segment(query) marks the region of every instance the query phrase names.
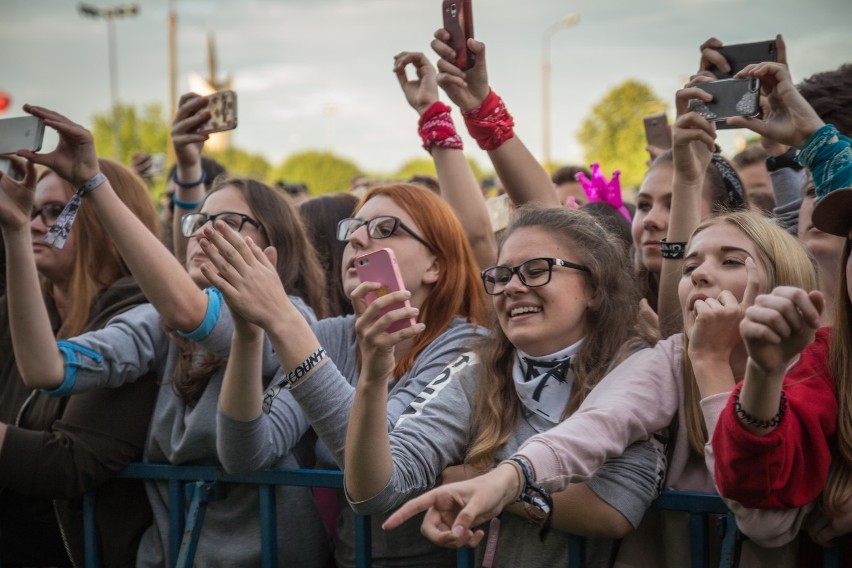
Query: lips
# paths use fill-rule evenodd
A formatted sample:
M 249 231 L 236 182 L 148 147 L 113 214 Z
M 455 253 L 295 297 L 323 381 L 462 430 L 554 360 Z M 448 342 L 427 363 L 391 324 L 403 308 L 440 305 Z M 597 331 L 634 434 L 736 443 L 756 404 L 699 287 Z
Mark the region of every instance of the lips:
M 695 303 L 700 300 L 702 301 L 707 299 L 709 297 L 704 294 L 695 294 L 689 298 L 689 301 L 688 305 L 689 311 L 693 311 Z

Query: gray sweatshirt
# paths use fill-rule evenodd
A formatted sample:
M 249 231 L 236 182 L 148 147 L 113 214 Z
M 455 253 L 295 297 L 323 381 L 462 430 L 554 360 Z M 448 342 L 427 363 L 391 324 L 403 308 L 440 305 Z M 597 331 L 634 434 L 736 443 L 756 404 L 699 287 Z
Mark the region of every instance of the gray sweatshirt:
M 72 377 L 74 393 L 100 387 L 114 387 L 136 379 L 153 369 L 162 380 L 149 432 L 145 462 L 179 465 L 220 465 L 217 450 L 217 407 L 224 371 L 224 366 L 213 375 L 198 402 L 190 408 L 175 392 L 170 381 L 179 353 L 178 345 L 171 340 L 153 306 L 146 304 L 115 317 L 104 329 L 82 335 L 70 341 L 66 368 L 75 370 Z M 221 499 L 209 501 L 195 558 L 197 566 L 260 566 L 260 524 L 258 490 L 254 485 L 228 484 Z M 309 488 L 280 487 L 275 491 L 279 518 L 278 547 L 281 565 L 326 567 L 330 554 L 330 544 Z M 147 491 L 155 522 L 142 538 L 137 561 L 138 566 L 165 566 L 168 555 L 169 500 L 167 482 L 147 482 Z M 221 312 L 205 320 L 216 324 L 189 334 L 208 350 L 224 356 L 228 355 L 233 327 L 228 310 L 222 306 Z M 265 465 L 290 468 L 300 467 L 292 451 L 307 427 L 306 419 L 295 409 L 291 434 L 276 439 L 278 457 Z M 266 356 L 263 368 L 265 378 L 271 378 L 278 367 L 273 358 Z M 308 318 L 313 316 L 301 300 L 295 299 Z
M 307 379 L 290 391 L 282 390 L 273 402 L 271 413 L 262 415 L 257 423 L 220 423 L 221 457 L 223 463 L 234 463 L 253 455 L 263 455 L 276 436 L 276 405 L 288 406 L 294 398 L 299 404 L 322 442 L 317 449 L 318 467 L 339 468 L 343 464 L 346 431 L 359 375 L 354 315 L 319 321 L 311 327 L 331 360 L 318 369 Z M 462 318 L 458 318 L 416 358 L 412 369 L 398 380 L 389 384 L 388 425 L 390 430 L 399 416 L 425 387 L 443 368 L 471 346 L 471 342 L 486 331 L 483 327 L 476 329 Z M 403 567 L 418 566 L 425 568 L 440 566 L 455 566 L 455 551 L 437 548 L 419 534 L 419 522 L 413 520 L 400 530 L 384 532 L 380 526 L 387 516 L 377 515 L 372 518 L 372 546 L 373 566 Z M 354 566 L 354 518 L 352 512 L 342 497 L 342 513 L 338 523 L 339 543 L 336 554 L 338 566 Z
M 390 435 L 393 469 L 390 481 L 382 491 L 368 500 L 352 503 L 353 509 L 362 514 L 391 511 L 406 501 L 433 487 L 442 471 L 448 466 L 462 463 L 471 440 L 475 389 L 479 370 L 476 353 L 464 354 L 445 369 L 399 419 Z M 622 456 L 609 459 L 587 482 L 588 487 L 603 500 L 623 514 L 634 527 L 638 526 L 646 510 L 659 491 L 659 485 L 665 471 L 664 449 L 651 442 L 640 442 L 627 448 Z M 554 529 L 542 543 L 538 536 L 538 528 L 522 517 L 511 513 L 503 513 L 500 523 L 497 558 L 499 566 L 561 566 L 567 561 L 568 535 Z M 512 455 L 522 442 L 538 432 L 523 418 L 510 439 L 495 457 L 498 462 Z M 608 557 L 594 559 L 605 565 L 610 561 L 599 538 L 593 551 Z

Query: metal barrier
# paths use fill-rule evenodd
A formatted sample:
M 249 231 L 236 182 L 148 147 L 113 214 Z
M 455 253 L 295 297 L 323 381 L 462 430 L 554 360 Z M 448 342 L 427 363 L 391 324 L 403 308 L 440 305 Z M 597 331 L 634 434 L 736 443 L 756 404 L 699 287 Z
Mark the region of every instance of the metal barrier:
M 343 472 L 327 470 L 266 470 L 244 475 L 231 475 L 214 466 L 175 466 L 137 463 L 130 465 L 119 474 L 120 478 L 168 481 L 170 502 L 185 505 L 170 508 L 169 559 L 173 567 L 188 567 L 192 564 L 208 501 L 223 483 L 256 484 L 259 490 L 261 523 L 261 558 L 263 567 L 277 566 L 277 524 L 275 486 L 282 485 L 334 488 L 343 488 Z M 732 515 L 717 494 L 685 492 L 665 492 L 651 505 L 655 509 L 689 512 L 690 527 L 691 567 L 704 568 L 709 564 L 709 532 L 708 514 L 724 515 L 723 536 L 720 568 L 734 568 L 738 565 L 740 545 L 744 537 L 738 531 Z M 84 496 L 85 568 L 100 568 L 100 563 L 94 511 L 96 495 L 94 490 Z M 356 568 L 369 568 L 371 564 L 371 534 L 369 517 L 355 515 Z M 585 565 L 585 538 L 570 535 L 567 566 L 581 568 Z M 838 546 L 825 550 L 823 567 L 838 568 L 842 565 Z M 458 550 L 457 568 L 474 568 L 474 554 L 471 549 Z

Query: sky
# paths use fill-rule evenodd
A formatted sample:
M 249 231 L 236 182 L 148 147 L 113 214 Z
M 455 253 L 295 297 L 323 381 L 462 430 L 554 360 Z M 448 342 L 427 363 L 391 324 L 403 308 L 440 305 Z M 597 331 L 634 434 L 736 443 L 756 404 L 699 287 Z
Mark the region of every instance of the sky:
M 441 0 L 174 0 L 178 21 L 178 92 L 187 92 L 191 72 L 207 74 L 207 35 L 214 32 L 220 73 L 231 77 L 239 98 L 239 125 L 233 136 L 233 146 L 263 155 L 275 166 L 292 153 L 308 149 L 330 150 L 356 163 L 367 173 L 390 173 L 410 159 L 428 157 L 419 144 L 416 113 L 407 105 L 392 70 L 392 56 L 401 51 L 422 51 L 435 61 L 429 42 L 441 22 Z M 660 98 L 669 102 L 669 117 L 674 116 L 673 94 L 697 68 L 700 44 L 713 35 L 727 44 L 766 40 L 782 32 L 787 43 L 789 65 L 796 81 L 852 60 L 852 0 L 525 0 L 473 0 L 474 36 L 485 43 L 490 83 L 516 120 L 515 132 L 539 159 L 542 151 L 541 74 L 544 30 L 573 12 L 579 16 L 578 24 L 561 29 L 551 37 L 551 155 L 557 163 L 580 163 L 583 153 L 575 135 L 595 104 L 611 88 L 630 78 L 646 82 Z M 89 127 L 94 114 L 107 112 L 110 105 L 107 23 L 78 15 L 77 2 L 65 0 L 2 0 L 0 12 L 0 89 L 12 96 L 12 105 L 2 117 L 20 116 L 25 102 L 47 106 Z M 167 0 L 144 0 L 137 16 L 116 21 L 119 100 L 139 107 L 156 101 L 168 112 Z M 464 133 L 465 151 L 487 170 L 491 169 L 484 152 Z M 733 153 L 740 132 L 721 133 L 722 150 Z M 44 151 L 54 148 L 57 138 L 46 134 Z M 454 110 L 457 128 L 464 130 L 459 114 Z M 89 4 L 105 8 L 106 2 L 90 0 Z

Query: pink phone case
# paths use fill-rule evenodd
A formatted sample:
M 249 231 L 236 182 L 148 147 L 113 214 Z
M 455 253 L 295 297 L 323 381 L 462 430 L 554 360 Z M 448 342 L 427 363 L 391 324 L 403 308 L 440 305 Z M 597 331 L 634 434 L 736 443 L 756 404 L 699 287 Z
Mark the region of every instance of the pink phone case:
M 235 92 L 231 90 L 227 90 L 214 93 L 208 96 L 208 103 L 206 110 L 211 113 L 210 119 L 198 128 L 198 133 L 213 133 L 235 129 L 237 126 L 237 97 Z
M 367 305 L 371 304 L 377 298 L 389 293 L 405 289 L 393 251 L 387 247 L 355 258 L 355 267 L 361 282 L 377 282 L 383 285 L 382 289 L 369 293 L 366 297 Z M 391 333 L 416 325 L 416 321 L 413 317 L 403 320 L 398 320 L 388 327 L 387 332 Z M 410 302 L 406 300 L 402 302 L 397 302 L 382 310 L 381 315 L 403 307 L 410 307 Z

